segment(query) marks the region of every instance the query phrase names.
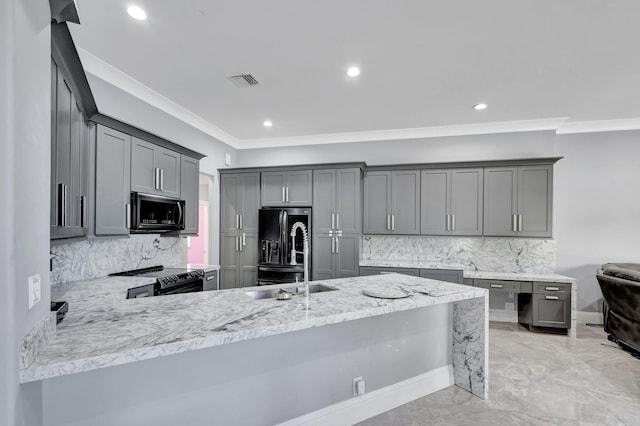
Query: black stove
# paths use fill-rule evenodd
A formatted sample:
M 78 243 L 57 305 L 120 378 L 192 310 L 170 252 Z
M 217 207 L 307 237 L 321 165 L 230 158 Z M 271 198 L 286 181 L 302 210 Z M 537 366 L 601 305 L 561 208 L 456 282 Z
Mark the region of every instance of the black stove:
M 181 268 L 167 268 L 160 265 L 151 267 L 121 272 L 110 274 L 110 276 L 132 276 L 156 278 L 152 295 L 160 295 L 181 293 L 199 291 L 203 291 L 203 280 L 205 273 L 203 269 Z

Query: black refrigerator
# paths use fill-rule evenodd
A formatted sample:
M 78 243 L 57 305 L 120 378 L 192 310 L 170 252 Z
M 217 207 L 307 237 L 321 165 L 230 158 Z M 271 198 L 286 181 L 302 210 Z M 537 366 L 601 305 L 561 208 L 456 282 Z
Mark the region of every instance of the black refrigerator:
M 296 233 L 295 238 L 291 236 L 292 227 L 297 222 L 301 222 L 306 226 L 309 236 L 309 276 L 311 276 L 311 207 L 290 208 L 264 207 L 259 210 L 259 232 L 258 236 L 259 248 L 258 285 L 265 285 L 287 283 L 294 283 L 298 277 L 299 282 L 303 282 L 303 234 L 299 228 Z M 295 240 L 295 247 L 292 246 Z M 292 258 L 292 249 L 294 253 Z

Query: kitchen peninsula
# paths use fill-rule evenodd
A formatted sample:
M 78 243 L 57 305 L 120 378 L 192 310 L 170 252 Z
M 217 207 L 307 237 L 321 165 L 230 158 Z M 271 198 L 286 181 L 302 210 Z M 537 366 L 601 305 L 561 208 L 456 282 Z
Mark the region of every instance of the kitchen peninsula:
M 135 423 L 136 419 L 163 425 L 177 422 L 205 423 L 207 419 L 222 424 L 266 424 L 310 420 L 320 413 L 327 419 L 336 414 L 357 421 L 442 388 L 455 384 L 484 399 L 488 396 L 487 290 L 415 277 L 392 274 L 387 275 L 315 281 L 337 290 L 311 294 L 307 305 L 305 296 L 297 295 L 286 301 L 271 299 L 254 300 L 245 293 L 257 288 L 248 288 L 126 300 L 124 294 L 128 285 L 144 285 L 143 278 L 111 277 L 69 284 L 60 291 L 68 296 L 70 310 L 53 337 L 21 375 L 22 383 L 42 387 L 46 424 L 64 424 L 78 422 Z M 393 289 L 407 292 L 407 298 L 387 299 L 364 296 L 363 292 L 384 292 Z M 353 397 L 353 380 L 360 377 L 368 384 L 364 396 Z M 396 389 L 396 398 L 388 398 Z

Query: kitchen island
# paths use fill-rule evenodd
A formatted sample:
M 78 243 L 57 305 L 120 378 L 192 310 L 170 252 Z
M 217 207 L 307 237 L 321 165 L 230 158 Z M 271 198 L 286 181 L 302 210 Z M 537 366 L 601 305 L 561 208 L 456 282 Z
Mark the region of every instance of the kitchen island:
M 247 288 L 126 300 L 124 295 L 131 284 L 144 285 L 140 278 L 113 277 L 66 285 L 59 295 L 69 302 L 69 313 L 31 365 L 20 372 L 23 384 L 42 387 L 45 424 L 88 423 L 134 424 L 139 423 L 171 424 L 176 421 L 185 423 L 270 424 L 291 421 L 295 423 L 322 418 L 357 421 L 455 383 L 483 399 L 487 397 L 488 329 L 487 290 L 426 279 L 394 274 L 313 282 L 333 287 L 337 290 L 311 294 L 308 300 L 299 294 L 286 301 L 272 299 L 254 300 L 245 293 L 258 288 Z M 393 299 L 367 297 L 362 292 L 384 292 L 392 288 L 407 292 L 408 297 Z M 359 376 L 367 382 L 366 395 L 353 397 L 353 380 Z

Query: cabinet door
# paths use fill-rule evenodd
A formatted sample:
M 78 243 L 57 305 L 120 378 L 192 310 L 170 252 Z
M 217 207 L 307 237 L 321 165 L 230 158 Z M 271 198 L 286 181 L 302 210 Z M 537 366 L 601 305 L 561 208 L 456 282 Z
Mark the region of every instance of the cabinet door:
M 159 185 L 161 194 L 168 197 L 181 198 L 180 189 L 180 180 L 181 174 L 180 170 L 181 160 L 181 154 L 175 152 L 158 146 L 155 146 L 155 167 L 160 168 L 160 181 Z
M 286 176 L 284 172 L 263 172 L 261 178 L 261 202 L 262 206 L 281 206 L 285 205 L 285 185 L 286 187 L 285 176 Z
M 82 113 L 77 103 L 74 95 L 72 93 L 71 104 L 71 159 L 70 164 L 71 182 L 68 199 L 69 209 L 69 225 L 73 228 L 72 232 L 74 236 L 82 236 L 82 198 L 84 194 L 82 194 L 81 165 L 82 161 L 81 156 L 82 130 L 83 120 Z
M 103 126 L 97 125 L 96 154 L 96 200 L 95 205 L 96 235 L 122 235 L 129 234 L 127 212 L 127 206 L 130 202 L 130 173 L 131 137 L 121 132 Z
M 336 237 L 334 252 L 335 250 L 334 259 L 334 278 L 343 278 L 359 276 L 359 251 L 360 235 L 343 235 L 343 236 Z
M 52 58 L 51 67 L 51 168 L 50 191 L 50 238 L 56 238 L 58 234 L 59 215 L 58 214 L 59 209 L 58 200 L 57 161 L 57 82 L 58 72 L 57 65 Z
M 392 186 L 391 195 L 392 201 L 391 214 L 393 215 L 392 222 L 392 234 L 420 234 L 420 172 L 416 170 L 410 171 L 392 171 Z
M 463 235 L 478 236 L 483 234 L 483 168 L 477 168 L 475 169 L 453 169 L 451 172 L 451 182 L 450 189 L 451 193 L 450 202 L 451 226 L 451 235 Z
M 240 281 L 240 253 L 238 249 L 238 235 L 234 232 L 232 233 L 221 233 L 220 262 L 221 266 L 220 281 L 220 288 L 224 289 L 237 288 Z
M 313 176 L 313 228 L 315 235 L 321 234 L 327 237 L 329 231 L 335 229 L 336 197 L 335 198 L 336 188 L 336 171 L 333 169 L 328 169 L 324 170 L 315 170 Z
M 537 294 L 532 294 L 532 304 L 533 308 L 532 317 L 532 325 L 537 326 L 559 328 L 570 328 L 570 296 Z
M 285 191 L 286 205 L 291 206 L 312 206 L 312 171 L 308 170 L 303 171 L 287 172 L 286 186 Z
M 449 282 L 463 284 L 463 274 L 461 270 L 448 270 L 426 269 L 420 269 L 419 276 L 425 278 Z
M 312 257 L 313 270 L 312 277 L 313 280 L 322 280 L 335 278 L 334 273 L 333 257 L 334 245 L 334 237 L 324 233 L 320 235 L 316 232 L 313 238 Z
M 72 180 L 71 169 L 72 153 L 71 136 L 72 94 L 70 89 L 60 72 L 58 72 L 57 81 L 57 97 L 56 136 L 56 194 L 58 199 L 57 208 L 58 224 L 57 237 L 73 237 L 72 218 L 73 211 L 71 206 L 72 190 Z
M 521 216 L 519 226 L 519 235 L 529 237 L 552 237 L 552 165 L 541 165 L 539 166 L 524 166 L 518 168 L 518 212 Z
M 362 231 L 362 218 L 361 207 L 362 203 L 361 196 L 361 171 L 358 167 L 352 169 L 337 169 L 335 173 L 336 187 L 335 185 L 336 201 L 334 212 L 336 213 L 336 219 L 335 229 L 341 230 L 346 234 L 360 234 Z M 320 198 L 319 201 L 314 203 L 314 210 L 318 205 L 326 202 L 325 198 Z
M 242 215 L 241 220 L 242 230 L 245 232 L 258 232 L 258 227 L 260 203 L 260 173 L 248 173 L 242 175 L 241 181 L 240 194 L 238 195 L 241 205 L 239 212 Z
M 258 260 L 258 237 L 257 233 L 245 233 L 247 232 L 239 234 L 240 256 L 240 277 L 241 281 L 238 283 L 238 287 L 257 286 Z
M 82 119 L 81 124 L 80 162 L 80 210 L 81 214 L 80 223 L 80 235 L 84 236 L 89 234 L 89 227 L 90 217 L 92 213 L 91 204 L 89 201 L 90 193 L 90 176 L 91 172 L 90 153 L 91 138 L 90 125 Z
M 372 171 L 367 173 L 364 182 L 364 211 L 363 218 L 364 222 L 363 226 L 365 234 L 388 234 L 391 232 L 388 223 L 388 215 L 390 214 L 391 200 L 391 172 L 385 171 Z
M 155 155 L 156 145 L 150 143 L 132 136 L 131 151 L 131 191 L 153 194 L 159 194 L 159 184 L 156 179 L 156 174 Z
M 450 182 L 451 170 L 426 170 L 421 173 L 420 199 L 421 207 L 421 234 L 428 235 L 450 235 L 448 219 L 450 202 Z
M 185 228 L 180 234 L 198 234 L 199 193 L 199 161 L 182 155 L 180 169 L 180 191 L 181 197 L 185 202 L 185 210 L 183 213 L 185 216 Z
M 513 236 L 518 234 L 514 229 L 514 216 L 517 212 L 517 167 L 502 167 L 498 168 L 484 168 L 484 236 Z

